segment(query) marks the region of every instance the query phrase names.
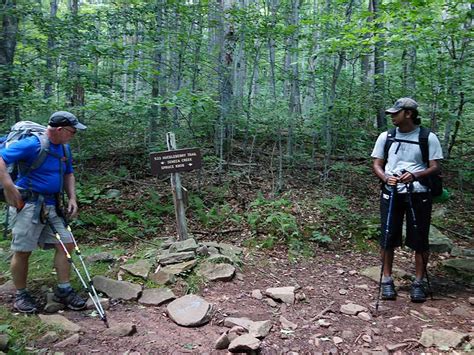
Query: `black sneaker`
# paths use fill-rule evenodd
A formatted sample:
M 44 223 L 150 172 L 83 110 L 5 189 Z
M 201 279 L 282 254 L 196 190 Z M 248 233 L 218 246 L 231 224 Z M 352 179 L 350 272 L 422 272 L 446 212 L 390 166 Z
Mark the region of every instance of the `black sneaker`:
M 36 304 L 34 300 L 28 292 L 24 292 L 20 294 L 16 294 L 15 299 L 14 306 L 13 306 L 16 311 L 23 313 L 35 313 L 37 312 L 37 308 Z
M 70 309 L 75 310 L 83 310 L 86 306 L 86 301 L 81 297 L 71 288 L 65 290 L 58 288 L 55 289 L 53 300 L 56 302 L 63 304 Z
M 383 300 L 395 300 L 397 296 L 397 294 L 395 290 L 395 286 L 393 280 L 389 280 L 391 281 L 381 283 L 381 288 L 382 292 L 381 297 Z
M 425 302 L 427 298 L 426 295 L 422 282 L 418 281 L 416 281 L 412 283 L 410 294 L 411 301 L 416 303 L 420 303 Z

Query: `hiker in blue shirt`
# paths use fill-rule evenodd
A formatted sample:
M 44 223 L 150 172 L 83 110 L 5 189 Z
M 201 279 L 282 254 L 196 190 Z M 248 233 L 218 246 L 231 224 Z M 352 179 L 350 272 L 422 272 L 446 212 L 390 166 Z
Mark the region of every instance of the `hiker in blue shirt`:
M 14 142 L 0 152 L 0 182 L 3 187 L 5 199 L 10 206 L 11 224 L 13 238 L 11 248 L 14 254 L 11 260 L 11 272 L 16 291 L 14 306 L 14 310 L 25 313 L 33 313 L 38 310 L 34 300 L 27 291 L 28 262 L 32 251 L 39 246 L 43 248 L 55 248 L 54 265 L 57 271 L 58 285 L 55 291 L 54 300 L 64 304 L 70 309 L 77 310 L 85 308 L 86 302 L 75 292 L 70 283 L 70 266 L 65 253 L 46 222 L 51 223 L 59 233 L 67 249 L 71 252 L 74 247 L 71 236 L 58 213 L 59 194 L 64 190 L 68 198 L 67 211 L 68 217 L 75 217 L 78 212 L 75 190 L 75 179 L 72 166 L 72 160 L 68 143 L 74 136 L 78 130 L 85 130 L 86 126 L 80 123 L 74 115 L 64 110 L 51 114 L 45 134 L 49 142 L 48 151 L 43 163 L 38 167 L 20 175 L 14 183 L 6 167 L 11 164 L 22 162 L 27 165 L 31 165 L 39 156 L 41 149 L 40 139 L 36 136 L 31 136 Z
M 404 217 L 406 214 L 406 236 L 405 245 L 415 251 L 415 267 L 416 279 L 411 286 L 410 297 L 413 302 L 425 302 L 426 294 L 422 281 L 426 275 L 426 267 L 429 255 L 429 234 L 432 205 L 432 197 L 429 188 L 422 183 L 430 176 L 437 174 L 440 170 L 439 162 L 443 157 L 440 142 L 434 133 L 430 132 L 427 138 L 428 152 L 426 161 L 423 161 L 423 153 L 421 149 L 420 126 L 421 121 L 418 115 L 418 104 L 412 98 L 401 98 L 395 102 L 394 106 L 386 110 L 386 114 L 390 114 L 392 123 L 397 128 L 393 131 L 394 137 L 390 137 L 392 144 L 386 145 L 391 132 L 384 132 L 379 135 L 372 153 L 374 172 L 383 184 L 380 201 L 381 223 L 381 253 L 383 262 L 381 283 L 382 299 L 389 300 L 395 300 L 397 295 L 392 277 L 392 268 L 394 256 L 394 248 L 402 246 L 402 229 Z M 393 198 L 393 205 L 389 204 Z

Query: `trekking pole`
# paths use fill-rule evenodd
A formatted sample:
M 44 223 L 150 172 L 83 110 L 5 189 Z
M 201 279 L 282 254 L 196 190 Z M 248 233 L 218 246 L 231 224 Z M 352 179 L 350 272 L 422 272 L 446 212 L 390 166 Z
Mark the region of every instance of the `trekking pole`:
M 4 227 L 3 234 L 3 238 L 5 241 L 8 237 L 8 233 L 9 217 L 9 206 L 8 204 L 6 205 L 5 214 Z
M 396 191 L 396 186 L 387 185 L 390 193 L 389 198 L 389 205 L 383 238 L 382 248 L 383 248 L 381 260 L 381 267 L 377 297 L 375 308 L 376 312 L 378 312 L 381 290 L 382 279 L 384 270 L 384 266 L 386 254 L 386 250 L 388 245 L 388 241 L 390 234 L 391 221 L 392 213 L 394 202 L 394 198 Z
M 419 236 L 419 232 L 416 217 L 412 199 L 412 195 L 413 183 L 407 183 L 409 184 L 405 184 L 408 194 L 408 200 L 410 209 L 410 213 L 413 221 L 413 226 L 416 234 Z M 424 251 L 421 253 L 422 257 L 423 265 L 424 269 L 424 273 L 426 277 L 429 291 L 431 300 L 433 300 L 433 292 L 432 290 L 428 272 L 427 270 L 427 266 L 428 260 L 426 260 Z
M 80 257 L 89 285 L 85 281 L 79 269 L 78 269 L 65 245 L 60 236 L 57 230 L 54 226 L 52 222 L 48 219 L 48 224 L 50 227 L 56 238 L 59 242 L 65 253 L 68 261 L 73 268 L 81 282 L 84 289 L 88 294 L 94 305 L 101 319 L 105 324 L 108 329 L 109 326 L 105 312 L 101 304 L 98 296 L 84 262 L 83 260 L 76 242 L 71 232 L 71 236 L 73 239 L 76 251 Z M 70 228 L 67 230 L 70 231 Z

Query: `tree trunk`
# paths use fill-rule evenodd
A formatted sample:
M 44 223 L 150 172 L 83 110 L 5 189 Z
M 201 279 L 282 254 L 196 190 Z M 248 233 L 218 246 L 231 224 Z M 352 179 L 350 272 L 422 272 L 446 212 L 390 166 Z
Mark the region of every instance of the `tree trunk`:
M 16 91 L 15 78 L 12 76 L 14 64 L 13 64 L 16 45 L 16 38 L 18 30 L 18 25 L 19 21 L 16 12 L 16 0 L 2 0 L 2 10 L 0 14 L 0 18 L 2 22 L 2 34 L 0 37 L 0 70 L 1 75 L 0 82 L 0 122 L 4 122 L 14 116 L 16 121 L 19 115 L 17 105 L 13 104 L 10 100 L 16 96 Z
M 381 0 L 370 0 L 374 21 L 377 21 L 375 26 L 376 32 L 373 34 L 379 37 L 374 46 L 374 94 L 376 113 L 377 128 L 380 130 L 387 130 L 387 124 L 385 114 L 385 103 L 384 105 L 385 91 L 384 77 L 385 71 L 385 63 L 383 58 L 384 54 L 383 28 L 383 24 L 378 21 L 379 15 L 379 4 Z
M 72 107 L 83 106 L 85 101 L 85 91 L 80 80 L 79 73 L 80 69 L 79 65 L 76 60 L 76 56 L 80 51 L 80 43 L 78 39 L 73 37 L 70 43 L 70 49 L 68 67 L 68 77 L 70 80 L 72 85 L 69 92 L 69 106 Z M 79 23 L 78 15 L 79 7 L 79 0 L 69 0 L 69 10 L 71 13 L 73 23 Z
M 49 31 L 47 45 L 48 49 L 46 61 L 46 71 L 47 69 L 46 82 L 44 88 L 44 98 L 48 98 L 52 96 L 52 87 L 54 82 L 56 82 L 56 75 L 57 59 L 52 57 L 52 53 L 55 46 L 55 39 L 52 33 Z M 50 0 L 50 14 L 49 21 L 52 23 L 56 21 L 56 16 L 58 7 L 57 0 Z

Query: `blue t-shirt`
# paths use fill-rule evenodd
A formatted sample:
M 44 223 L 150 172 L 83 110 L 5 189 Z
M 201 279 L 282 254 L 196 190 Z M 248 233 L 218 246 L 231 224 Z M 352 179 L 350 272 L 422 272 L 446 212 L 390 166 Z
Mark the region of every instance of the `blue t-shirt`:
M 66 162 L 57 158 L 56 156 L 64 157 L 65 156 L 62 144 L 56 144 L 50 143 L 49 151 L 54 154 L 47 154 L 46 158 L 42 165 L 36 169 L 31 170 L 27 176 L 19 176 L 15 182 L 18 187 L 27 189 L 31 189 L 36 192 L 43 194 L 52 194 L 60 192 L 61 185 L 60 168 L 61 163 L 63 174 L 68 174 L 73 173 L 71 152 L 69 145 L 65 145 L 69 156 L 69 161 L 66 165 Z M 0 154 L 7 165 L 21 161 L 25 161 L 29 167 L 36 159 L 41 149 L 41 144 L 39 140 L 36 136 L 31 136 L 13 143 L 6 148 L 1 150 Z M 47 201 L 49 204 L 51 201 Z

